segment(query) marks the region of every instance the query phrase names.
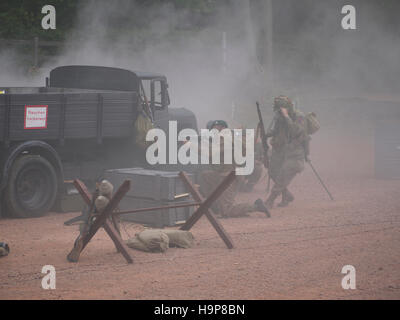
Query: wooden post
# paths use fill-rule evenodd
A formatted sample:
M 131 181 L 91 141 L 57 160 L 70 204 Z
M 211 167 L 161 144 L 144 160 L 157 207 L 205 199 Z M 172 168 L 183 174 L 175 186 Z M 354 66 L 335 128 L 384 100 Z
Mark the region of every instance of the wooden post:
M 126 180 L 119 188 L 101 214 L 98 215 L 95 220 L 86 233 L 78 237 L 71 252 L 68 254 L 67 259 L 72 262 L 77 262 L 80 254 L 98 230 L 101 227 L 103 227 L 114 243 L 118 251 L 124 256 L 128 263 L 132 263 L 133 260 L 129 253 L 129 249 L 120 237 L 118 232 L 108 220 L 119 203 L 130 188 L 130 181 Z M 89 205 L 91 204 L 91 197 L 85 185 L 79 180 L 75 180 L 74 184 L 85 202 Z
M 210 208 L 212 204 L 229 186 L 233 182 L 235 178 L 235 173 L 233 170 L 221 183 L 211 195 L 205 200 L 198 190 L 193 186 L 185 172 L 181 172 L 179 174 L 195 201 L 203 203 L 197 210 L 186 222 L 180 229 L 183 230 L 190 230 L 196 222 L 200 219 L 204 213 L 208 219 L 219 235 L 225 243 L 228 248 L 230 249 L 234 248 L 233 241 L 225 230 L 222 225 L 215 216 Z

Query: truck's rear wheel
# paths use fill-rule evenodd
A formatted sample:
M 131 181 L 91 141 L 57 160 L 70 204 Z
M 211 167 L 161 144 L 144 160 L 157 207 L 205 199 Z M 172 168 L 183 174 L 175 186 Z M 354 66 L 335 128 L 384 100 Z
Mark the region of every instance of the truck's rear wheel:
M 56 199 L 58 186 L 56 173 L 52 165 L 43 157 L 36 155 L 24 155 L 14 162 L 12 167 L 6 194 L 6 199 L 7 207 L 12 216 L 20 218 L 37 217 L 41 216 L 48 212 L 54 204 Z

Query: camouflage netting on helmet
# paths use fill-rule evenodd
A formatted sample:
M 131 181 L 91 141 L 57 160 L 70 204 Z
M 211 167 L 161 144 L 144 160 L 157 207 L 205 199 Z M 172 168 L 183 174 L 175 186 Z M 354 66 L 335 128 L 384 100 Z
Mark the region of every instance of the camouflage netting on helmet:
M 294 106 L 292 101 L 286 96 L 280 95 L 282 96 L 275 97 L 274 100 L 274 108 L 285 108 L 289 110 L 287 111 L 292 111 L 294 110 Z

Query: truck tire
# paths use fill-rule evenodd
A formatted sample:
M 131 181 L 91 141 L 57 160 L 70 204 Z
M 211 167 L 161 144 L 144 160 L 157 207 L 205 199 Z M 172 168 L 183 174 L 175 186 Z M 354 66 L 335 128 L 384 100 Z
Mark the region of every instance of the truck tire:
M 7 208 L 13 217 L 22 218 L 29 218 L 42 216 L 50 210 L 56 201 L 58 186 L 57 174 L 52 165 L 44 158 L 38 155 L 24 155 L 15 161 L 11 168 L 11 172 L 6 190 L 6 200 Z

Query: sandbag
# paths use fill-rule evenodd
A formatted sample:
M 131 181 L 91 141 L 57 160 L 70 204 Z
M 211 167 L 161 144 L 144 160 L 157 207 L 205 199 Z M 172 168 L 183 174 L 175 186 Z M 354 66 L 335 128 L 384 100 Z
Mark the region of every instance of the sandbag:
M 104 196 L 100 196 L 96 198 L 95 202 L 95 206 L 97 210 L 97 212 L 101 213 L 106 207 L 108 204 L 110 200 L 106 197 Z
M 113 186 L 109 181 L 105 180 L 103 180 L 99 185 L 99 191 L 100 195 L 105 197 L 109 199 L 111 199 L 114 187 Z
M 172 247 L 185 248 L 189 248 L 193 246 L 194 244 L 194 237 L 190 231 L 177 230 L 173 229 L 164 229 L 166 230 L 161 230 L 168 236 L 169 240 L 169 246 Z
M 131 238 L 126 241 L 127 246 L 133 249 L 134 249 L 147 252 L 151 252 L 147 246 L 141 241 L 136 237 L 132 238 Z
M 169 238 L 165 233 L 160 230 L 152 229 L 148 229 L 150 230 L 145 230 L 135 235 L 135 238 L 129 239 L 126 244 L 131 248 L 143 251 L 150 252 L 164 252 L 168 249 L 169 245 Z

